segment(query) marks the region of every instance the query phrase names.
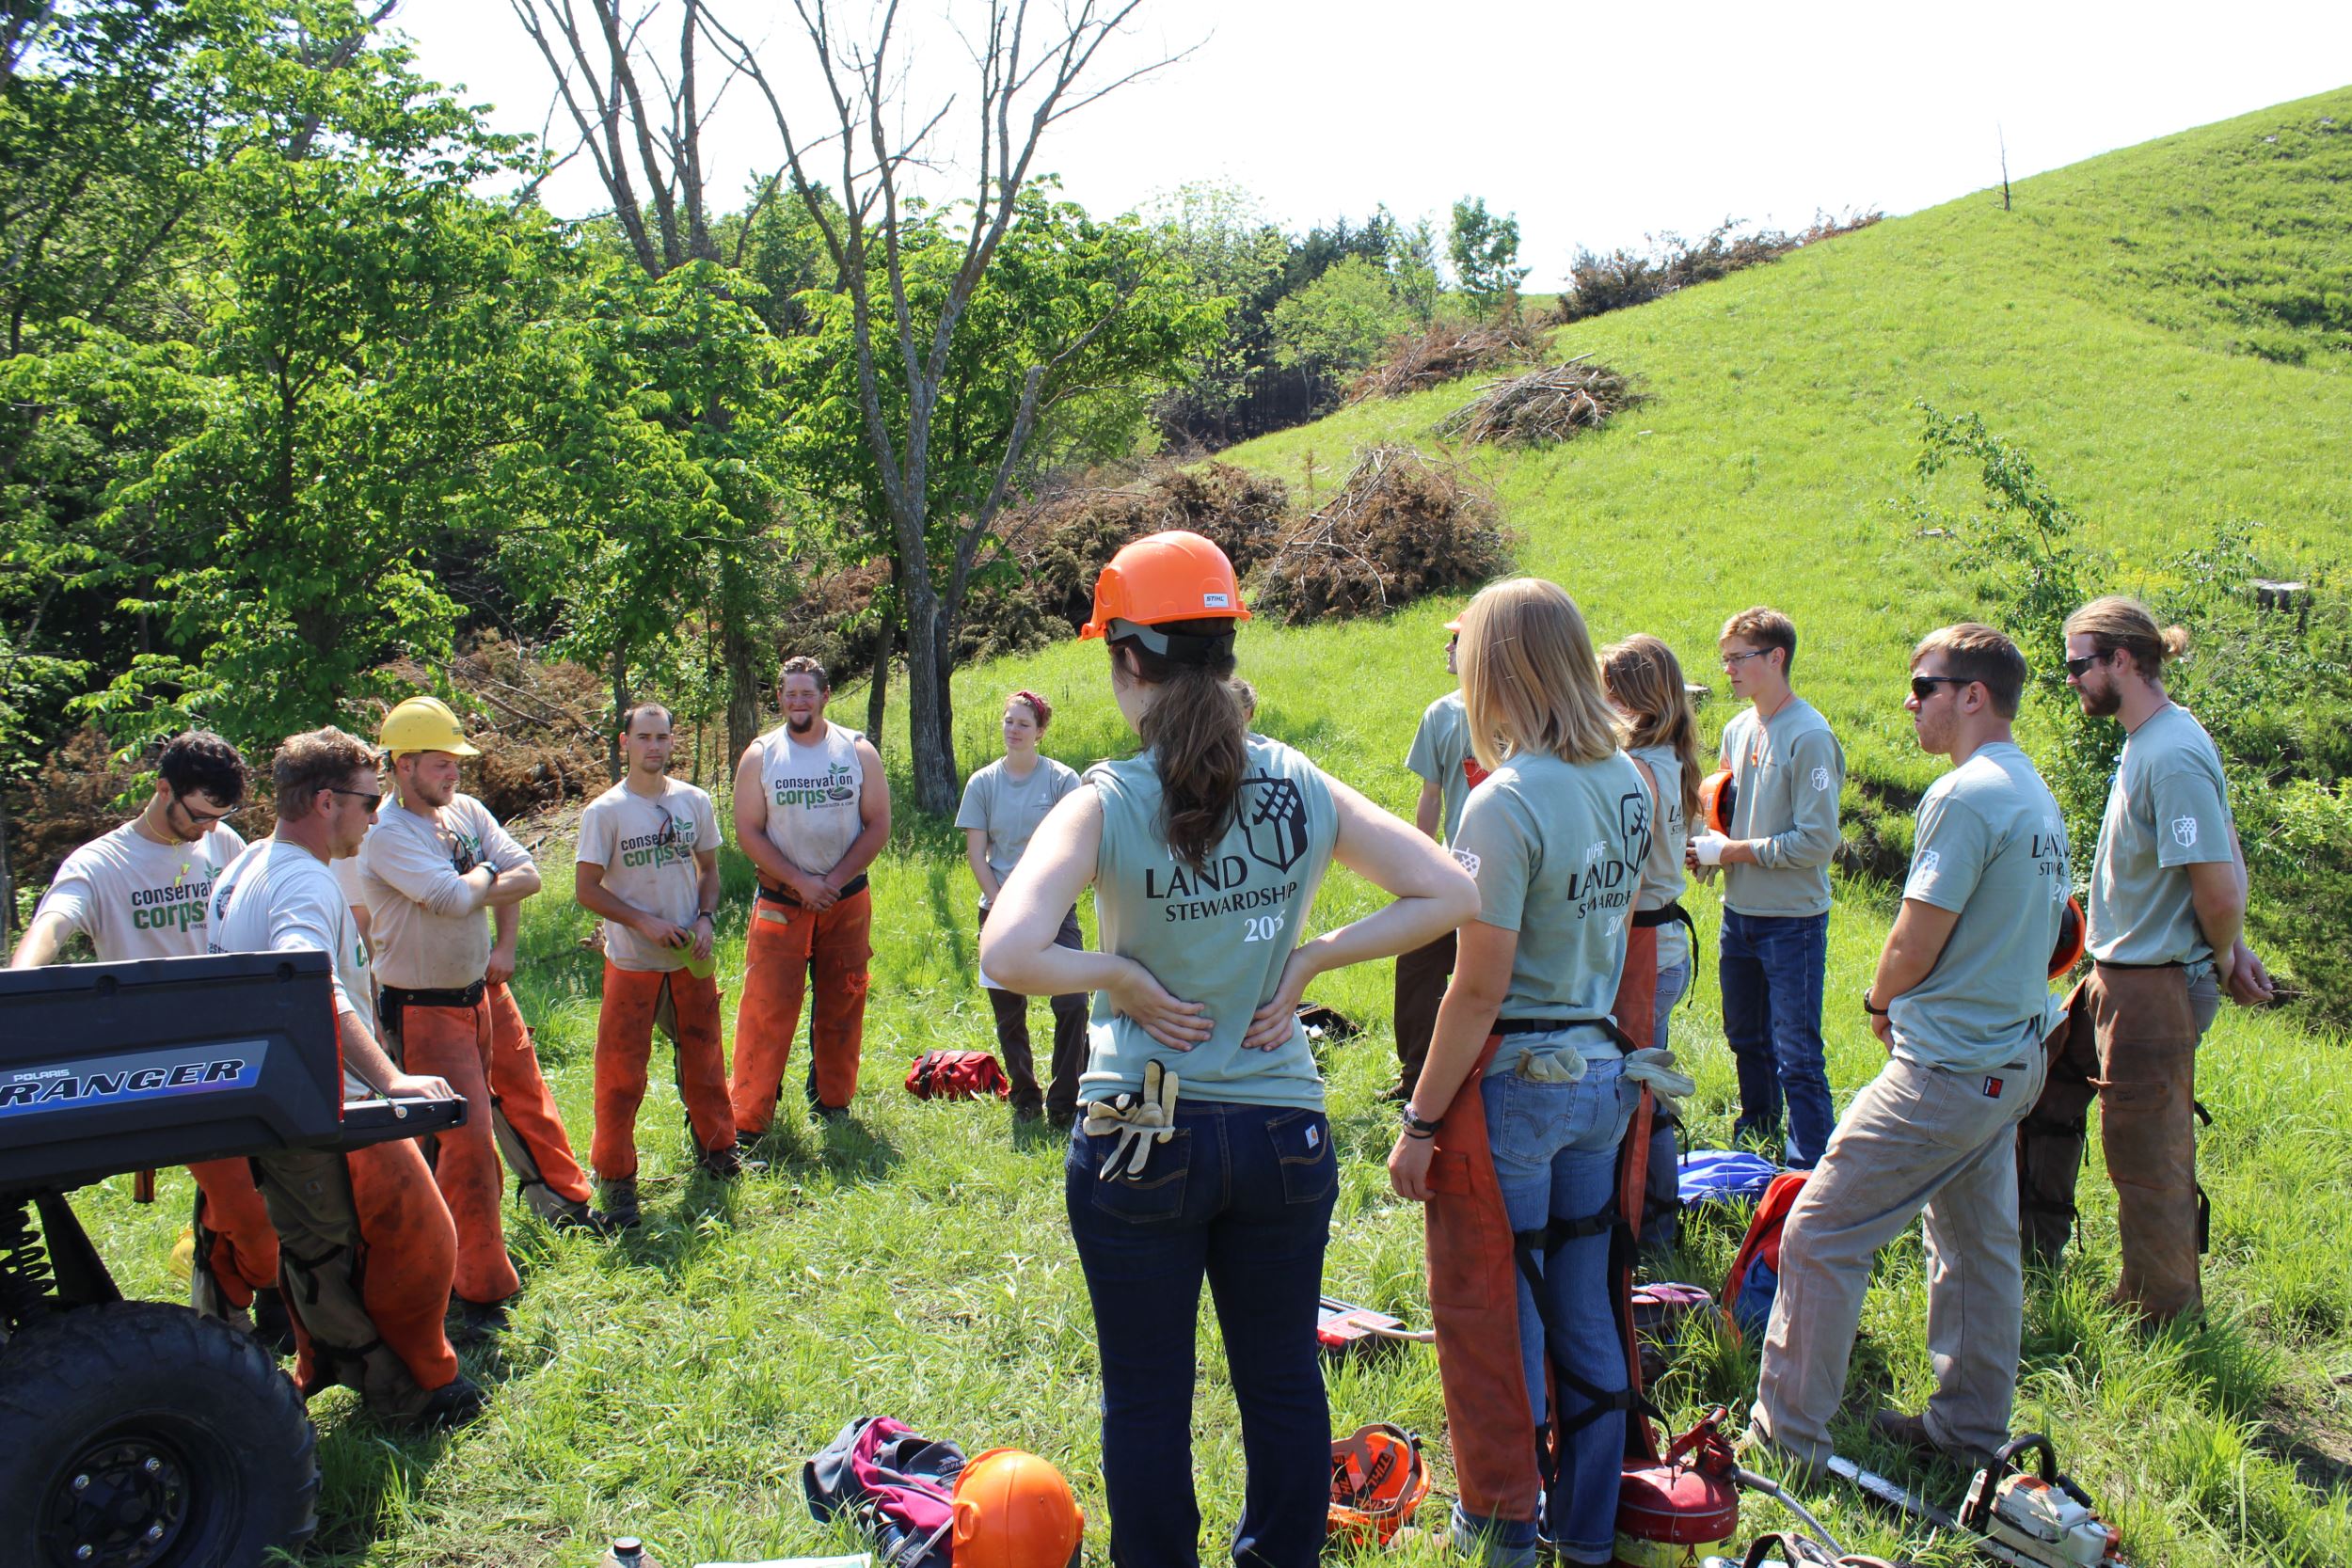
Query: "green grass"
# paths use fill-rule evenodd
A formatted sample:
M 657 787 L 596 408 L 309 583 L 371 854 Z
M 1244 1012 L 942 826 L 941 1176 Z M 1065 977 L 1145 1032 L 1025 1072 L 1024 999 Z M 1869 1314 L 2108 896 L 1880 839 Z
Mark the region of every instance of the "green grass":
M 1641 376 L 1657 399 L 1607 432 L 1543 453 L 1475 456 L 1522 538 L 1521 563 L 1567 584 L 1604 638 L 1645 629 L 1669 638 L 1702 679 L 1721 618 L 1750 602 L 1779 603 L 1804 629 L 1797 681 L 1844 736 L 1858 782 L 1848 806 L 1929 780 L 1899 705 L 1911 640 L 1976 608 L 1931 542 L 1905 538 L 1886 502 L 1904 487 L 1922 397 L 2021 439 L 2115 551 L 2168 552 L 2228 518 L 2254 518 L 2281 567 L 2340 550 L 2352 501 L 2344 457 L 2352 398 L 2340 318 L 2352 185 L 2343 175 L 2352 90 L 2160 141 L 2021 183 L 2011 213 L 1981 194 L 1565 334 L 1557 352 L 1595 352 Z M 791 1133 L 777 1167 L 729 1190 L 693 1179 L 675 1097 L 658 1086 L 641 1125 L 649 1225 L 615 1243 L 555 1237 L 509 1208 L 528 1283 L 511 1335 L 468 1366 L 499 1388 L 487 1420 L 446 1441 L 391 1440 L 336 1391 L 316 1402 L 327 1477 L 318 1563 L 585 1565 L 612 1532 L 645 1535 L 666 1564 L 850 1549 L 809 1521 L 798 1465 L 854 1415 L 886 1412 L 972 1447 L 1018 1443 L 1059 1463 L 1090 1515 L 1089 1561 L 1104 1560 L 1094 1354 L 1084 1290 L 1060 1209 L 1058 1140 L 1011 1128 L 1000 1107 L 915 1103 L 897 1083 L 919 1050 L 992 1043 L 988 1009 L 974 986 L 973 892 L 952 832 L 909 813 L 877 872 L 876 976 L 855 1128 Z M 2215 1208 L 2209 1327 L 2144 1343 L 2101 1305 L 2114 1270 L 2113 1200 L 2095 1154 L 2083 1180 L 2090 1246 L 2032 1287 L 2017 1423 L 2049 1431 L 2148 1566 L 2352 1562 L 2352 1104 L 2344 1044 L 2282 1014 L 2227 1011 L 2207 1044 L 2201 1094 L 2217 1115 L 2201 1164 Z M 1443 689 L 1440 605 L 1375 624 L 1246 635 L 1243 668 L 1262 690 L 1261 724 L 1399 810 L 1415 791 L 1401 764 L 1419 710 Z M 1389 969 L 1333 975 L 1316 993 L 1371 1025 L 1327 1063 L 1344 1172 L 1327 1270 L 1332 1291 L 1425 1322 L 1419 1212 L 1386 1193 Z M 578 1147 L 586 1147 L 596 975 L 580 912 L 546 895 L 527 911 L 519 991 Z M 1867 1461 L 1953 1496 L 1961 1477 L 1920 1472 L 1870 1447 L 1859 1421 L 1877 1402 L 1917 1402 L 1929 1386 L 1917 1238 L 1888 1249 L 1865 1314 L 1844 1439 Z M 1058 705 L 1047 750 L 1075 764 L 1127 747 L 1092 647 L 960 674 L 959 751 L 967 768 L 992 754 L 1000 692 L 1026 684 Z M 1359 444 L 1425 433 L 1465 387 L 1349 412 L 1240 450 L 1237 460 L 1327 486 Z M 135 1210 L 116 1182 L 83 1204 L 134 1293 L 174 1296 L 164 1258 L 186 1204 L 185 1177 L 167 1174 L 161 1206 Z M 1331 1374 L 1335 1429 L 1382 1418 L 1442 1434 L 1434 1355 L 1412 1350 Z M 1241 1497 L 1235 1411 L 1213 1332 L 1202 1334 L 1196 1455 L 1212 1560 Z M 1677 1030 L 1701 1085 L 1692 1118 L 1702 1142 L 1725 1136 L 1736 1095 L 1708 974 Z M 1707 1339 L 1687 1351 L 1661 1392 L 1678 1418 L 1753 1396 L 1755 1351 Z M 1864 982 L 1891 912 L 1884 887 L 1847 881 L 1832 927 L 1830 997 L 1851 998 Z M 1829 1490 L 1819 1500 L 1849 1545 L 1942 1564 L 1964 1560 Z M 1882 1059 L 1857 1007 L 1835 1002 L 1826 1018 L 1834 1085 L 1850 1097 Z M 1717 1284 L 1738 1236 L 1725 1222 L 1695 1227 L 1677 1273 Z M 747 873 L 731 855 L 722 978 L 739 978 Z M 1316 911 L 1325 927 L 1370 907 L 1362 883 L 1334 875 Z M 1788 1521 L 1751 1506 L 1749 1530 Z M 2249 314 L 2263 288 L 2285 305 Z

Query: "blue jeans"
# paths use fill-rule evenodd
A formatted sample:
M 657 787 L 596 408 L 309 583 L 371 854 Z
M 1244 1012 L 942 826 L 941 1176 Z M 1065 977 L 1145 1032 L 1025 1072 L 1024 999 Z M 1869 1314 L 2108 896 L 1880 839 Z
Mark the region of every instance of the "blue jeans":
M 1190 1439 L 1199 1296 L 1204 1275 L 1213 1295 L 1239 1413 L 1247 1475 L 1244 1505 L 1231 1554 L 1241 1568 L 1314 1568 L 1324 1544 L 1329 1495 L 1330 1427 L 1316 1333 L 1324 1256 L 1338 1181 L 1327 1119 L 1318 1111 L 1195 1101 L 1179 1103 L 1173 1138 L 1152 1147 L 1142 1175 L 1100 1180 L 1097 1174 L 1119 1140 L 1073 1130 L 1065 1173 L 1066 1206 L 1094 1313 L 1104 1394 L 1103 1465 L 1111 1518 L 1110 1559 L 1120 1568 L 1192 1568 L 1199 1563 L 1200 1517 L 1192 1478 Z
M 1820 1022 L 1825 976 L 1827 916 L 1751 917 L 1726 909 L 1721 933 L 1720 980 L 1725 1037 L 1736 1062 L 1741 1101 L 1733 1137 L 1779 1135 L 1787 1104 L 1786 1164 L 1809 1170 L 1823 1153 L 1836 1121 L 1826 1072 Z
M 1660 969 L 1657 975 L 1651 1046 L 1660 1049 L 1670 1049 L 1669 1025 L 1673 1010 L 1689 988 L 1692 977 L 1691 961 L 1687 956 L 1677 963 Z
M 1515 1231 L 1539 1229 L 1554 1219 L 1581 1219 L 1598 1213 L 1612 1203 L 1618 1151 L 1636 1101 L 1614 1060 L 1589 1063 L 1584 1077 L 1573 1083 L 1543 1083 L 1508 1072 L 1483 1079 L 1482 1089 L 1490 1149 L 1509 1224 Z M 1625 1440 L 1625 1416 L 1612 1410 L 1568 1434 L 1543 1507 L 1542 1532 L 1566 1562 L 1602 1564 L 1611 1560 Z M 1549 1308 L 1569 1338 L 1550 1351 L 1568 1371 L 1608 1392 L 1627 1386 L 1625 1352 L 1608 1297 L 1609 1235 L 1605 1233 L 1570 1240 L 1548 1257 L 1544 1273 Z M 1467 1516 L 1456 1504 L 1453 1524 L 1456 1547 L 1483 1554 L 1495 1568 L 1520 1568 L 1535 1560 L 1533 1522 L 1487 1521 Z M 1532 1288 L 1523 1274 L 1518 1280 L 1518 1329 L 1531 1410 L 1540 1429 L 1547 1417 L 1546 1332 Z M 1587 1399 L 1563 1383 L 1559 1390 L 1563 1413 L 1571 1421 L 1591 1406 Z

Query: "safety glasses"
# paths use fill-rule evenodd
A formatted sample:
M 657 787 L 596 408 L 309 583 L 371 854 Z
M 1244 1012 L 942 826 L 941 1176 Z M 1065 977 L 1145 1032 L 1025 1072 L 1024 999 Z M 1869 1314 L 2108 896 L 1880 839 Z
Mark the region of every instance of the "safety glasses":
M 167 807 L 167 811 L 176 810 L 195 828 L 201 831 L 236 816 L 243 808 L 234 806 L 216 813 L 200 813 L 188 806 L 183 799 L 174 795 Z

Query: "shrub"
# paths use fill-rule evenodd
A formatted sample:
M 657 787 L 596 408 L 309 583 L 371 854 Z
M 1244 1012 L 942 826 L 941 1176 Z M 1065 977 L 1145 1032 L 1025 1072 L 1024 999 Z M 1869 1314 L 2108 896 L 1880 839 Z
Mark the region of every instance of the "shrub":
M 1739 221 L 1728 218 L 1694 243 L 1670 231 L 1655 242 L 1647 253 L 1618 249 L 1602 256 L 1580 247 L 1570 265 L 1570 288 L 1560 295 L 1552 319 L 1561 325 L 1654 300 L 1693 284 L 1713 280 L 1743 268 L 1770 262 L 1802 246 L 1874 225 L 1884 215 L 1875 210 L 1838 214 L 1818 213 L 1812 225 L 1794 234 L 1768 230 L 1740 234 Z
M 1597 429 L 1613 414 L 1647 400 L 1615 370 L 1580 358 L 1486 385 L 1471 402 L 1441 420 L 1437 427 L 1438 435 L 1475 443 L 1531 445 L 1565 440 L 1585 429 Z
M 1385 444 L 1363 453 L 1328 503 L 1288 528 L 1250 585 L 1253 611 L 1291 625 L 1385 612 L 1430 594 L 1469 588 L 1510 568 L 1509 546 L 1491 497 L 1453 465 L 1435 463 L 1413 448 Z
M 1420 330 L 1391 337 L 1379 359 L 1352 384 L 1347 400 L 1351 404 L 1375 397 L 1401 397 L 1474 373 L 1534 361 L 1541 351 L 1544 335 L 1516 313 L 1487 323 L 1473 323 L 1444 317 Z

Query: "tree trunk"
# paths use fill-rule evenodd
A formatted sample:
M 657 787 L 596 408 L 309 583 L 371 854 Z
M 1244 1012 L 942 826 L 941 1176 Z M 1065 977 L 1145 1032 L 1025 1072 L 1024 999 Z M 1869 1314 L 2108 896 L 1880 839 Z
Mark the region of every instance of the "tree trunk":
M 625 645 L 616 647 L 613 654 L 612 677 L 613 718 L 608 734 L 608 775 L 610 783 L 618 783 L 622 776 L 621 729 L 629 705 L 627 650 Z
M 947 616 L 926 570 L 907 572 L 909 591 L 906 603 L 909 723 L 911 756 L 917 808 L 944 818 L 958 809 L 960 783 L 953 749 L 951 682 L 946 678 Z
M 887 609 L 878 617 L 872 672 L 868 693 L 866 736 L 878 751 L 882 746 L 885 715 L 888 675 L 897 642 L 896 616 Z
M 7 788 L 0 786 L 0 951 L 12 948 L 16 904 L 10 840 L 10 820 Z
M 723 634 L 723 652 L 729 678 L 727 711 L 728 755 L 721 772 L 731 779 L 734 767 L 760 732 L 758 647 L 731 613 L 726 619 Z

